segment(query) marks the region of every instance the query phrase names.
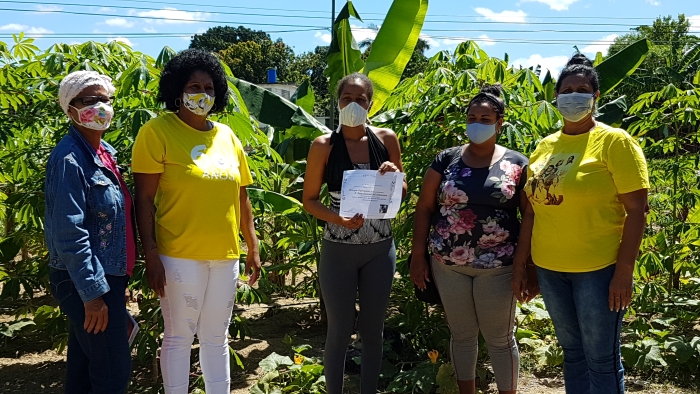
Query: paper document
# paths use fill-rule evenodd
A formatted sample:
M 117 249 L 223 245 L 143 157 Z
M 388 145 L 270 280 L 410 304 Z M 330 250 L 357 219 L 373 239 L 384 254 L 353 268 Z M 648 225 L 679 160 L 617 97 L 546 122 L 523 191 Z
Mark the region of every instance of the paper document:
M 382 175 L 377 170 L 352 170 L 344 172 L 340 200 L 340 216 L 349 218 L 358 213 L 363 215 L 365 219 L 388 219 L 396 217 L 401 203 L 403 181 L 405 174 L 398 172 L 388 172 Z
M 131 314 L 127 311 L 127 328 L 128 340 L 129 346 L 131 346 L 136 337 L 137 334 L 140 330 L 139 326 Z

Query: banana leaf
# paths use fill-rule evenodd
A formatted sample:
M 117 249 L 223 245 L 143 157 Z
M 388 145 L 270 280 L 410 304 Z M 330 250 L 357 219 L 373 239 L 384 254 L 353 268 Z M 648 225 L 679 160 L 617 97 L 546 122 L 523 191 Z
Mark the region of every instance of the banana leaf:
M 627 109 L 626 96 L 622 96 L 612 101 L 607 103 L 598 109 L 598 116 L 596 116 L 596 120 L 615 127 L 620 127 L 626 114 Z
M 374 85 L 373 105 L 370 111 L 370 117 L 378 112 L 399 82 L 404 70 L 412 55 L 422 29 L 428 7 L 428 0 L 394 0 L 392 5 L 373 43 L 363 71 L 372 81 Z
M 600 89 L 601 95 L 607 94 L 619 84 L 625 78 L 633 73 L 641 64 L 648 54 L 650 47 L 650 42 L 646 39 L 641 39 L 631 44 L 624 49 L 600 63 L 596 67 L 600 77 Z
M 335 87 L 338 81 L 347 75 L 360 71 L 364 68 L 364 63 L 361 58 L 362 54 L 357 43 L 352 34 L 349 18 L 353 17 L 362 22 L 361 18 L 355 9 L 351 0 L 349 0 L 338 15 L 333 25 L 332 40 L 326 59 L 327 65 L 324 75 L 330 79 L 330 88 L 335 95 Z
M 265 89 L 253 84 L 240 79 L 234 79 L 233 84 L 238 90 L 251 116 L 255 117 L 258 121 L 269 125 L 279 130 L 289 130 L 300 135 L 303 138 L 313 138 L 324 133 L 330 133 L 330 130 L 301 107 Z

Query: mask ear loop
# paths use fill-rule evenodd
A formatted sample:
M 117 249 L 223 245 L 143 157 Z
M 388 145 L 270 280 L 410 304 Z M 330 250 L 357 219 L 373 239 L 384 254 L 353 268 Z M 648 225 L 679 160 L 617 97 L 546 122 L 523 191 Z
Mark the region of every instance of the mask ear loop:
M 76 123 L 81 126 L 85 127 L 80 120 L 75 120 L 72 115 L 68 114 L 67 114 L 69 118 L 72 122 Z M 78 114 L 79 119 L 80 117 L 80 110 L 75 107 L 74 106 L 69 104 L 69 107 L 73 108 Z

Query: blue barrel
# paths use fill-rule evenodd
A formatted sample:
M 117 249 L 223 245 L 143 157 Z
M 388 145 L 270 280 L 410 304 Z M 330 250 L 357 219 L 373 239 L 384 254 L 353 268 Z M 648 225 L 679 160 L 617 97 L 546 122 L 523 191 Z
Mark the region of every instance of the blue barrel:
M 276 69 L 269 69 L 267 72 L 267 82 L 271 84 L 277 83 L 277 76 Z

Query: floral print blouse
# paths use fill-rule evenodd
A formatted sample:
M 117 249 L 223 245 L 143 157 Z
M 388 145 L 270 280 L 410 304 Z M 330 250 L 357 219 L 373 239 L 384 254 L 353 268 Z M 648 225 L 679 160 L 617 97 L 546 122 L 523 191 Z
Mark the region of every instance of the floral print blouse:
M 528 158 L 517 152 L 508 149 L 503 157 L 489 168 L 473 168 L 465 164 L 462 159 L 463 145 L 440 152 L 430 167 L 443 175 L 437 197 L 438 206 L 432 218 L 432 226 L 433 230 L 430 234 L 429 248 L 434 258 L 447 265 L 459 265 L 485 269 L 511 265 L 517 241 L 520 225 L 517 212 L 520 202 L 520 193 L 526 181 Z

